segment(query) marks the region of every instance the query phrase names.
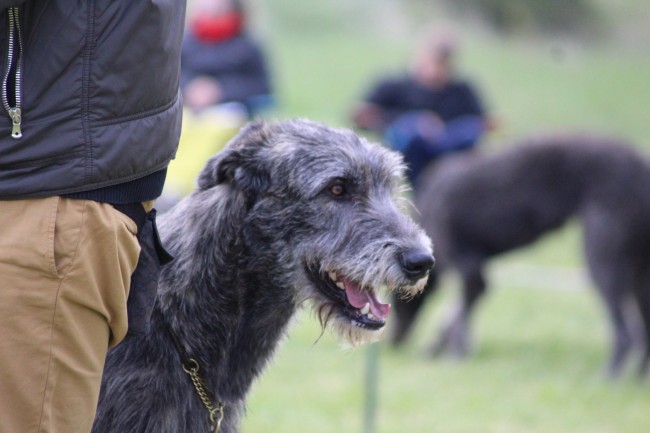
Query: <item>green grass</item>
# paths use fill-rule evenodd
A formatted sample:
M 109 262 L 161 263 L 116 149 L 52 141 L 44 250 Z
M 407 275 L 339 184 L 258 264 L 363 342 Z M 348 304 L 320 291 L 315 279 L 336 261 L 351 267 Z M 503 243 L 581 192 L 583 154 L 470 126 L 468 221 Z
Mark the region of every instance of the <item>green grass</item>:
M 442 294 L 429 303 L 412 339 L 401 351 L 381 346 L 378 433 L 646 433 L 650 427 L 650 388 L 636 381 L 631 371 L 615 384 L 601 379 L 609 345 L 607 322 L 591 285 L 582 272 L 581 237 L 577 224 L 571 221 L 566 227 L 530 247 L 494 260 L 489 269 L 492 291 L 480 308 L 473 324 L 476 343 L 475 356 L 463 363 L 427 358 L 424 353 L 456 295 L 457 283 L 453 277 L 446 277 Z M 509 145 L 524 135 L 547 130 L 572 129 L 599 131 L 626 137 L 642 150 L 649 150 L 650 59 L 645 45 L 619 47 L 613 43 L 590 43 L 561 40 L 505 40 L 485 32 L 473 24 L 460 23 L 464 41 L 461 65 L 463 73 L 477 81 L 493 113 L 503 125 L 484 147 L 490 151 Z M 413 42 L 427 22 L 446 20 L 430 1 L 398 0 L 336 0 L 331 2 L 272 0 L 255 3 L 255 19 L 271 57 L 280 105 L 274 117 L 305 117 L 346 126 L 351 108 L 377 76 L 402 69 L 409 59 Z M 269 368 L 252 390 L 243 432 L 323 433 L 361 432 L 365 350 L 342 351 L 328 333 L 313 347 L 321 331 L 308 313 L 302 314 Z M 600 4 L 613 10 L 619 22 L 644 23 L 648 20 L 627 20 L 628 16 L 647 7 L 629 0 L 621 2 L 598 0 Z M 626 35 L 649 33 L 643 28 L 625 27 Z
M 629 376 L 617 383 L 606 383 L 600 375 L 605 355 L 606 331 L 599 309 L 590 293 L 583 291 L 557 292 L 512 287 L 496 290 L 483 306 L 475 321 L 477 344 L 475 356 L 463 363 L 429 359 L 423 354 L 441 319 L 439 309 L 430 304 L 427 317 L 420 322 L 414 339 L 400 352 L 383 346 L 380 359 L 378 432 L 512 433 L 561 432 L 644 433 L 650 424 L 650 393 Z M 305 313 L 271 367 L 254 388 L 249 404 L 250 410 L 244 425 L 244 432 L 270 431 L 287 432 L 361 432 L 365 350 L 341 351 L 333 339 L 326 335 L 314 348 L 311 344 L 318 338 L 319 329 Z

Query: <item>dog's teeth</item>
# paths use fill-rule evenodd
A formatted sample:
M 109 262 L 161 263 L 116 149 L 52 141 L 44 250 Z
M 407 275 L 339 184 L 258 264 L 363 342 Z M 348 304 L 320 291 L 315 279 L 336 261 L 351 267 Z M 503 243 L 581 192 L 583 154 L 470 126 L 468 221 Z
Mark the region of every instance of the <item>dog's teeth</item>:
M 360 311 L 362 315 L 366 315 L 369 314 L 370 308 L 370 307 L 369 303 L 366 303 L 360 310 Z
M 343 290 L 345 290 L 345 286 L 343 282 L 336 282 L 336 286 L 340 289 Z
M 337 276 L 336 272 L 333 272 L 332 271 L 328 272 L 328 274 L 329 278 L 333 281 L 335 281 L 337 280 Z
M 372 313 L 368 313 L 367 316 L 368 319 L 373 320 L 378 320 Z

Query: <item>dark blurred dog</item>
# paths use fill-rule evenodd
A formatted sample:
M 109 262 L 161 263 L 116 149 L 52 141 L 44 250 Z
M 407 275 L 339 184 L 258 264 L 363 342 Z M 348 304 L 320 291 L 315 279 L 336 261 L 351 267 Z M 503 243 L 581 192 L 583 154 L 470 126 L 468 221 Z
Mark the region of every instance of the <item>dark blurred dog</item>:
M 436 273 L 431 273 L 427 292 L 410 302 L 396 299 L 397 324 L 392 341 L 397 344 L 404 340 L 426 296 L 435 290 L 437 274 L 446 268 L 453 268 L 460 273 L 463 285 L 462 300 L 455 314 L 432 349 L 434 354 L 445 352 L 462 357 L 468 353 L 468 322 L 476 302 L 485 292 L 484 264 L 492 257 L 531 243 L 544 234 L 559 227 L 570 217 L 577 216 L 582 223 L 587 266 L 609 312 L 613 333 L 613 345 L 607 373 L 612 376 L 619 374 L 626 359 L 636 345 L 643 347 L 641 374 L 646 373 L 650 365 L 650 165 L 627 145 L 617 140 L 576 135 L 539 138 L 493 156 L 467 155 L 447 158 L 431 167 L 422 176 L 416 204 L 421 213 L 421 223 L 435 243 L 437 264 Z M 631 299 L 638 308 L 644 329 L 638 331 L 638 319 L 625 314 L 626 306 Z M 638 335 L 643 335 L 643 341 L 634 341 Z

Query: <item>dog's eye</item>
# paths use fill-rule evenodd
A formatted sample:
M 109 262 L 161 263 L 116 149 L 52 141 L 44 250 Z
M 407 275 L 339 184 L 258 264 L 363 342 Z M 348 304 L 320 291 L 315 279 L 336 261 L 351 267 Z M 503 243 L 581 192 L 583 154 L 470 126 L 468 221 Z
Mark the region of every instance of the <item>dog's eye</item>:
M 329 192 L 332 196 L 336 198 L 344 196 L 346 192 L 346 188 L 344 183 L 342 180 L 338 180 L 340 181 L 337 181 L 329 187 Z

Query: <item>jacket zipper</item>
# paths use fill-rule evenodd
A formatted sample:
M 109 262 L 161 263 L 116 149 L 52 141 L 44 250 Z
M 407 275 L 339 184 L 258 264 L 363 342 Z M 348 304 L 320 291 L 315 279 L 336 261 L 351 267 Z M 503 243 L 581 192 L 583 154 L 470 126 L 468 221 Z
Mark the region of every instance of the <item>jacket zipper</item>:
M 7 64 L 2 86 L 2 103 L 12 122 L 12 138 L 17 139 L 22 137 L 21 125 L 22 121 L 21 104 L 21 86 L 22 64 L 22 44 L 21 31 L 19 17 L 19 7 L 11 7 L 7 9 L 9 33 L 8 37 Z M 8 93 L 9 91 L 8 85 L 12 77 L 14 81 L 14 107 L 11 106 Z M 14 71 L 13 77 L 11 75 L 12 67 Z

